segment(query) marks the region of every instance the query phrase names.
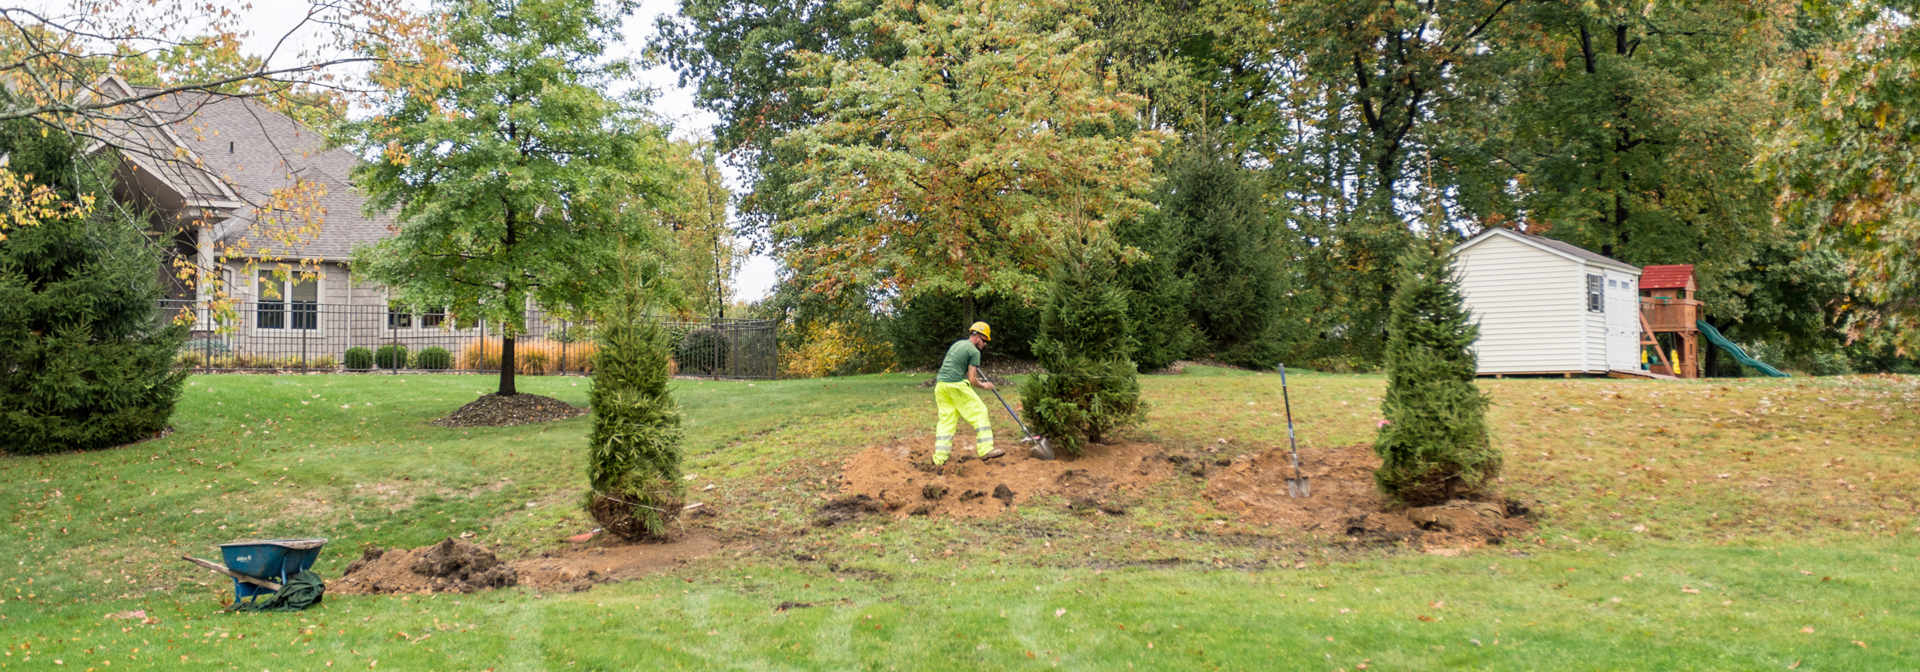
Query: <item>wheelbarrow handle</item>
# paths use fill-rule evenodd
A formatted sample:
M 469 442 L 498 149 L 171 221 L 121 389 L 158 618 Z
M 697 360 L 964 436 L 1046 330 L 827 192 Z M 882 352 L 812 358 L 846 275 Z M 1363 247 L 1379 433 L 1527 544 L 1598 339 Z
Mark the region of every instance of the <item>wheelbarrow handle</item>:
M 224 574 L 238 581 L 251 584 L 277 592 L 282 589 L 282 585 L 278 583 L 245 575 L 234 571 L 218 563 L 203 559 L 182 555 L 182 559 L 219 573 Z

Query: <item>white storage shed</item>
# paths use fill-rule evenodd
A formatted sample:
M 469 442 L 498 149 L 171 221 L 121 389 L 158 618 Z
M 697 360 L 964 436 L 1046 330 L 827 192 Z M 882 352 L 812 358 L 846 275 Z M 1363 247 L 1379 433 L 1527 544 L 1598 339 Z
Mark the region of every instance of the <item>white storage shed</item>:
M 1638 281 L 1642 269 L 1560 241 L 1499 228 L 1488 229 L 1453 248 L 1464 303 L 1480 328 L 1476 348 L 1479 374 L 1604 374 L 1615 371 L 1640 375 L 1640 325 Z

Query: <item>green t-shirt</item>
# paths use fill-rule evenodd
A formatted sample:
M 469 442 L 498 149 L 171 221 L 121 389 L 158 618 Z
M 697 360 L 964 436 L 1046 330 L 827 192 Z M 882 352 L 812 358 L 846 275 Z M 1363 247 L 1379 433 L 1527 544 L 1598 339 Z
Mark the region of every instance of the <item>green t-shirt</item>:
M 953 344 L 947 352 L 937 376 L 937 382 L 958 382 L 967 381 L 968 366 L 978 367 L 981 357 L 980 351 L 967 339 L 962 339 Z

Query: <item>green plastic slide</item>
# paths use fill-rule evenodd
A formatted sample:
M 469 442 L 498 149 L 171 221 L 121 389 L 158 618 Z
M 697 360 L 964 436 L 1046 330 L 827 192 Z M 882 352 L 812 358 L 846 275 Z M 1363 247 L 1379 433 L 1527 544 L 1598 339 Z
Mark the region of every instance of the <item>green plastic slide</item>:
M 1707 338 L 1714 345 L 1731 355 L 1740 363 L 1758 370 L 1771 377 L 1790 377 L 1788 374 L 1750 356 L 1736 344 L 1729 340 L 1715 328 L 1703 321 L 1696 321 L 1697 327 Z

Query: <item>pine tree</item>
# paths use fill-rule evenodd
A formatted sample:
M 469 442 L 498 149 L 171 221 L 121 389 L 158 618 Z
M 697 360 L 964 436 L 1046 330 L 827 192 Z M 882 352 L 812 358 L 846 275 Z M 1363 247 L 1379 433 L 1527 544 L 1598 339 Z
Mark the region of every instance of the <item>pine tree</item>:
M 173 364 L 186 328 L 167 324 L 158 314 L 160 260 L 141 230 L 144 220 L 105 205 L 111 187 L 105 161 L 81 160 L 79 143 L 63 133 L 46 134 L 36 121 L 0 121 L 0 152 L 11 188 L 0 194 L 0 214 L 38 219 L 0 231 L 0 352 L 0 451 L 19 454 L 98 449 L 151 437 L 166 427 L 186 373 Z M 59 204 L 46 211 L 26 204 L 37 187 Z
M 1034 351 L 1046 372 L 1034 375 L 1022 386 L 1023 414 L 1031 428 L 1068 454 L 1078 455 L 1086 443 L 1101 443 L 1114 429 L 1137 422 L 1145 412 L 1132 360 L 1126 291 L 1117 277 L 1115 254 L 1083 243 L 1063 254 L 1052 272 L 1043 305 L 1039 336 L 1034 341 Z
M 1120 272 L 1127 289 L 1128 319 L 1134 325 L 1132 358 L 1141 372 L 1161 370 L 1190 354 L 1199 336 L 1189 315 L 1194 296 L 1193 283 L 1179 272 L 1178 263 L 1183 250 L 1182 237 L 1177 229 L 1156 214 L 1124 221 L 1116 226 L 1116 235 L 1121 243 L 1139 249 L 1148 256 L 1125 266 Z
M 629 257 L 625 280 L 601 318 L 590 400 L 594 418 L 590 439 L 588 511 L 602 528 L 626 539 L 660 539 L 681 509 L 680 448 L 680 415 L 667 389 L 669 346 L 664 329 L 644 313 L 651 290 Z
M 1450 259 L 1436 252 L 1432 243 L 1417 243 L 1399 259 L 1397 289 L 1391 300 L 1386 353 L 1388 388 L 1381 408 L 1387 421 L 1374 446 L 1383 463 L 1376 475 L 1377 484 L 1387 496 L 1410 505 L 1425 505 L 1481 494 L 1501 468 L 1501 456 L 1490 444 L 1484 418 L 1487 401 L 1474 384 L 1477 362 L 1472 346 L 1479 332 L 1464 307 Z
M 1280 344 L 1270 337 L 1279 314 L 1282 289 L 1276 228 L 1265 210 L 1260 190 L 1250 173 L 1207 147 L 1193 147 L 1176 156 L 1157 201 L 1159 210 L 1151 216 L 1165 221 L 1163 227 L 1179 237 L 1177 267 L 1183 282 L 1192 289 L 1185 303 L 1201 347 L 1228 363 L 1253 368 L 1270 368 L 1279 358 Z

